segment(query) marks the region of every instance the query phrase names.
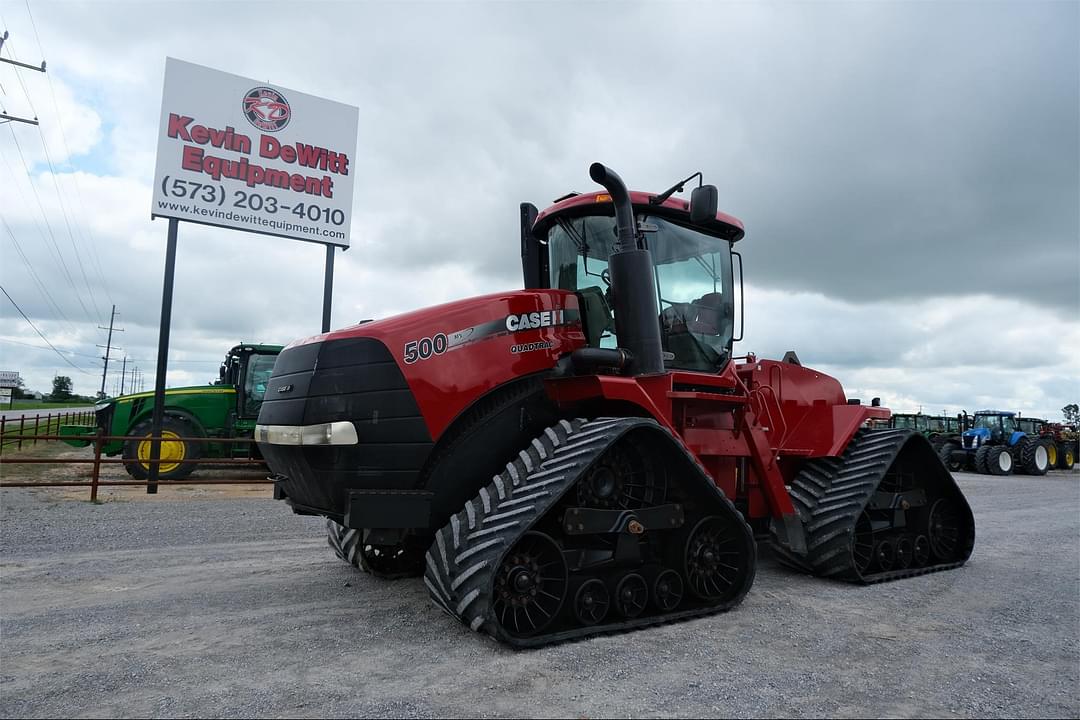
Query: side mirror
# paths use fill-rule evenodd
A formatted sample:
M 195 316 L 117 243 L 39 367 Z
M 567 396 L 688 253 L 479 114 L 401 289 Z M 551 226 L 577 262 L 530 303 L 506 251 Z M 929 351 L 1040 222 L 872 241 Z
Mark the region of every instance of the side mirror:
M 692 191 L 689 210 L 691 222 L 697 224 L 715 220 L 718 208 L 718 191 L 715 185 L 702 185 Z
M 224 363 L 220 365 L 219 370 L 219 377 L 220 381 L 225 379 L 226 371 L 226 367 Z

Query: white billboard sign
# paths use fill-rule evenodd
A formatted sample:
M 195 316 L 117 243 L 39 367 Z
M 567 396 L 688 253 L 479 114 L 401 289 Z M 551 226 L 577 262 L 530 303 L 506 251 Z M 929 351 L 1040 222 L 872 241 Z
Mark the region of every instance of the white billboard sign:
M 151 215 L 345 247 L 349 245 L 358 108 L 167 57 Z
M 13 388 L 18 386 L 20 379 L 20 375 L 18 371 L 0 371 L 0 388 Z

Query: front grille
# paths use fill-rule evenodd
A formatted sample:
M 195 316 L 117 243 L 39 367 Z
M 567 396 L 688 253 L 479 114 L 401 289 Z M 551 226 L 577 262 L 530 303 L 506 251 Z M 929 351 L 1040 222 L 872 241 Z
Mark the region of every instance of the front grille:
M 108 406 L 96 412 L 95 417 L 97 427 L 101 429 L 105 435 L 109 435 L 111 430 L 112 418 L 115 408 L 115 403 L 109 403 Z
M 299 505 L 343 514 L 349 489 L 412 489 L 434 444 L 413 395 L 391 353 L 380 341 L 370 338 L 350 338 L 306 345 L 284 350 L 277 359 L 257 424 L 299 426 L 350 420 L 356 428 L 359 444 L 347 446 L 300 447 L 258 444 L 273 473 L 285 477 L 281 485 L 287 496 Z

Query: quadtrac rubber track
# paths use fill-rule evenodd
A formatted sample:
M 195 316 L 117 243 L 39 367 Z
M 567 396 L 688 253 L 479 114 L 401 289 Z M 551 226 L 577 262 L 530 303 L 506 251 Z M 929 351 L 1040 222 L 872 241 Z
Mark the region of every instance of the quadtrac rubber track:
M 825 577 L 866 584 L 889 581 L 956 568 L 966 563 L 974 544 L 974 519 L 969 506 L 957 484 L 925 438 L 914 430 L 892 429 L 864 429 L 857 432 L 841 457 L 810 460 L 789 486 L 789 493 L 805 527 L 808 552 L 805 556 L 795 554 L 771 532 L 772 548 L 780 561 L 801 571 Z M 871 515 L 887 518 L 876 522 L 883 534 L 894 539 L 907 530 L 909 536 L 938 539 L 937 545 L 922 562 L 911 561 L 908 567 L 883 571 L 873 555 L 882 543 L 866 542 L 867 535 L 873 538 Z M 914 479 L 913 486 L 896 493 L 896 508 L 869 507 L 889 473 L 905 472 Z M 942 516 L 934 517 L 936 501 L 947 503 L 949 523 L 942 523 Z M 910 497 L 922 506 L 911 509 L 899 504 Z M 891 527 L 899 512 L 905 524 Z M 884 492 L 895 492 L 898 488 L 886 488 Z M 890 546 L 895 560 L 897 548 Z
M 592 636 L 619 632 L 722 612 L 739 604 L 753 583 L 756 567 L 756 550 L 751 531 L 740 513 L 718 489 L 697 460 L 668 431 L 649 418 L 600 418 L 593 420 L 563 420 L 545 430 L 459 512 L 438 532 L 428 552 L 424 580 L 436 605 L 467 626 L 519 649 Z M 630 431 L 642 428 L 661 434 L 693 464 L 692 482 L 699 483 L 714 515 L 722 513 L 736 533 L 744 570 L 731 594 L 722 601 L 706 607 L 694 607 L 653 616 L 573 628 L 526 637 L 512 636 L 502 627 L 493 610 L 495 574 L 515 543 L 546 515 L 605 451 Z

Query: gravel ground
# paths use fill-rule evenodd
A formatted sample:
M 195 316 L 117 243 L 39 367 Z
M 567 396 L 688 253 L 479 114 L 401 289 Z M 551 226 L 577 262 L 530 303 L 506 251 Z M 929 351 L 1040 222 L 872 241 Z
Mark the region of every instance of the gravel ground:
M 39 490 L 0 490 L 0 715 L 41 717 L 322 716 L 753 716 L 1080 717 L 1080 472 L 1055 471 L 1043 478 L 956 475 L 976 511 L 977 539 L 973 558 L 960 570 L 870 587 L 857 587 L 790 574 L 763 551 L 756 583 L 741 607 L 723 615 L 632 633 L 523 652 L 510 651 L 459 626 L 432 606 L 420 581 L 384 582 L 365 576 L 336 559 L 324 543 L 321 519 L 292 516 L 284 505 L 267 499 L 168 499 L 95 505 Z

